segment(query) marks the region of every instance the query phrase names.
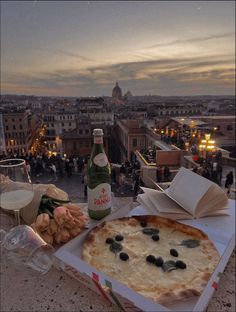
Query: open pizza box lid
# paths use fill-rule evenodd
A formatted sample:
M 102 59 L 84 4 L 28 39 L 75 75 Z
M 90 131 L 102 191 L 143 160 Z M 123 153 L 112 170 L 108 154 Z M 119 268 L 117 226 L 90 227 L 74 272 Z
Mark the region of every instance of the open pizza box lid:
M 183 221 L 183 223 L 191 225 L 204 231 L 214 243 L 221 257 L 219 264 L 213 273 L 201 296 L 166 307 L 142 296 L 131 289 L 112 278 L 99 271 L 86 263 L 81 258 L 83 243 L 89 231 L 98 224 L 102 222 L 128 216 L 146 214 L 151 214 L 142 207 L 138 207 L 131 210 L 130 205 L 124 206 L 100 221 L 94 221 L 88 230 L 85 231 L 56 251 L 54 255 L 56 266 L 102 296 L 106 300 L 120 307 L 122 310 L 135 312 L 144 311 L 156 312 L 161 311 L 204 311 L 206 308 L 214 292 L 217 288 L 218 282 L 232 252 L 235 244 L 234 239 L 234 221 L 234 205 L 232 200 L 230 209 L 231 213 L 231 217 L 220 217 L 203 218 L 204 222 L 200 220 Z M 214 235 L 215 229 L 220 229 L 222 236 Z M 226 230 L 228 233 L 227 237 L 223 237 Z M 208 218 L 210 225 L 208 229 Z

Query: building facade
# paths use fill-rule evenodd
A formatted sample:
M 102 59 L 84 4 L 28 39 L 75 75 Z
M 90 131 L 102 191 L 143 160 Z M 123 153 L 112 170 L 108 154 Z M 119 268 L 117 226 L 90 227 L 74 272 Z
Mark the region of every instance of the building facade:
M 103 136 L 105 150 L 108 156 L 109 150 L 109 129 L 107 126 L 98 124 L 92 124 L 90 118 L 85 116 L 82 116 L 76 119 L 76 128 L 71 131 L 63 132 L 60 137 L 62 144 L 63 153 L 68 157 L 87 157 L 91 154 L 93 143 L 93 129 L 98 128 L 103 128 L 104 138 Z
M 24 154 L 30 150 L 33 143 L 37 136 L 38 132 L 40 128 L 40 118 L 36 115 L 31 114 L 30 110 L 26 109 L 10 108 L 12 109 L 6 109 L 2 114 L 3 123 L 5 140 L 5 146 L 6 152 Z
M 132 159 L 132 156 L 136 150 L 139 150 L 145 148 L 146 144 L 146 126 L 144 126 L 140 120 L 127 119 L 125 120 L 118 120 L 116 126 L 117 142 L 118 140 L 121 150 L 121 159 L 123 162 L 126 158 L 130 160 Z

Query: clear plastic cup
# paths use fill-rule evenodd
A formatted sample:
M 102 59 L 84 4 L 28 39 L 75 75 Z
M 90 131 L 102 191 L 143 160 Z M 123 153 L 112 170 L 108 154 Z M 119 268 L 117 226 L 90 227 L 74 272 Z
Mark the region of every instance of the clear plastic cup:
M 1 244 L 7 253 L 8 258 L 17 264 L 23 265 L 27 267 L 31 268 L 43 274 L 47 273 L 51 269 L 53 262 L 53 247 L 45 242 L 30 226 L 24 225 L 20 225 L 13 228 L 8 232 L 1 230 Z

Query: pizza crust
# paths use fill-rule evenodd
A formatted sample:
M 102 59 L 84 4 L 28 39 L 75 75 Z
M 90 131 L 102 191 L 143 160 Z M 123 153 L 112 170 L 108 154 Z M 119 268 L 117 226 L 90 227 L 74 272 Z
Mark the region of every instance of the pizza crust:
M 170 305 L 177 301 L 185 300 L 200 295 L 217 265 L 220 258 L 218 253 L 213 243 L 209 240 L 207 235 L 200 230 L 173 220 L 156 216 L 136 216 L 134 217 L 127 217 L 110 221 L 104 222 L 90 231 L 84 243 L 83 248 L 82 257 L 87 263 L 129 287 L 138 293 L 163 305 Z M 150 254 L 159 257 L 163 257 L 164 261 L 171 260 L 183 260 L 186 264 L 188 268 L 174 270 L 170 272 L 164 272 L 161 268 L 146 262 L 146 256 Z M 119 255 L 116 255 L 109 250 L 109 245 L 105 243 L 107 237 L 115 238 L 117 234 L 123 235 L 124 240 L 120 242 L 123 247 L 122 251 L 126 252 L 129 256 L 129 261 L 124 261 L 120 260 Z M 140 224 L 141 220 L 147 222 L 147 227 L 158 228 L 160 239 L 158 242 L 153 241 L 150 236 L 142 233 L 143 228 Z M 189 248 L 179 245 L 183 239 L 195 239 L 200 240 L 200 246 L 193 248 Z M 169 252 L 170 248 L 175 248 L 179 253 L 178 257 L 171 256 Z

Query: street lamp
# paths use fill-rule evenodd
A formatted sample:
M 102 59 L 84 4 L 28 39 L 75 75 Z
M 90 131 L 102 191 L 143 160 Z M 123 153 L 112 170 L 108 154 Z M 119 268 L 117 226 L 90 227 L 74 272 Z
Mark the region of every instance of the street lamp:
M 201 142 L 199 146 L 199 150 L 205 152 L 204 155 L 207 151 L 211 152 L 215 151 L 216 147 L 215 145 L 215 141 L 213 140 L 211 140 L 211 134 L 207 133 L 209 134 L 205 134 L 205 139 L 203 140 L 201 140 Z

